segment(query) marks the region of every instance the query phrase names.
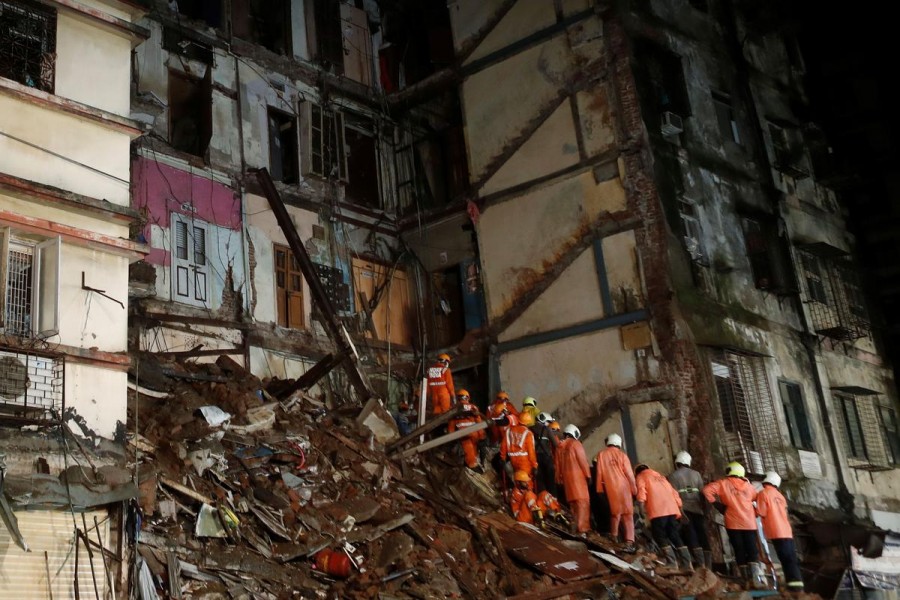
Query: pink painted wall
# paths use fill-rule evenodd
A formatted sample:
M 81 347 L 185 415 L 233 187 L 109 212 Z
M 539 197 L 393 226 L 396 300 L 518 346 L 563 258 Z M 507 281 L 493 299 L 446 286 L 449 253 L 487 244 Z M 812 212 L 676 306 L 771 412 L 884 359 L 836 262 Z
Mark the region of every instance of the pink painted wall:
M 241 228 L 240 196 L 227 186 L 203 177 L 197 176 L 147 158 L 136 157 L 132 165 L 132 187 L 134 208 L 146 214 L 149 218 L 142 234 L 148 244 L 151 239 L 150 226 L 155 225 L 168 229 L 170 222 L 170 214 L 174 212 L 197 218 L 217 226 L 237 231 Z M 152 264 L 163 265 L 169 264 L 169 252 L 162 248 L 152 248 L 145 261 Z

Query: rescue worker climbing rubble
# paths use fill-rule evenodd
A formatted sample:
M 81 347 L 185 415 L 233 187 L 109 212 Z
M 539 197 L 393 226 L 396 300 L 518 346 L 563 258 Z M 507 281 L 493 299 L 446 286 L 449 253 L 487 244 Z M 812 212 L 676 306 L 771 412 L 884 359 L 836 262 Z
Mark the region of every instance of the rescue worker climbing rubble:
M 570 424 L 564 428 L 564 438 L 560 443 L 557 449 L 556 460 L 556 481 L 564 487 L 566 499 L 572 511 L 575 522 L 576 533 L 585 534 L 590 528 L 590 508 L 588 487 L 587 483 L 591 477 L 583 446 L 580 441 L 581 433 L 577 426 Z
M 518 412 L 505 391 L 499 391 L 496 396 L 494 403 L 488 408 L 488 418 L 492 421 L 489 429 L 491 443 L 499 445 L 506 426 L 500 422 L 504 420 L 505 415 L 510 414 L 518 416 Z
M 606 439 L 606 448 L 597 454 L 596 487 L 597 492 L 605 494 L 610 506 L 610 534 L 615 541 L 619 541 L 619 529 L 621 524 L 625 544 L 624 551 L 635 552 L 634 541 L 635 537 L 633 497 L 638 493 L 630 459 L 622 450 L 622 439 L 618 434 L 612 433 Z
M 789 591 L 803 591 L 804 585 L 794 542 L 792 530 L 788 517 L 786 500 L 779 490 L 782 480 L 778 473 L 770 470 L 763 481 L 763 489 L 758 493 L 756 501 L 756 511 L 762 522 L 763 531 L 766 537 L 773 545 L 781 563 Z
M 522 471 L 529 475 L 530 483 L 533 489 L 532 476 L 538 468 L 534 437 L 529 428 L 533 423 L 530 414 L 521 414 L 521 421 L 512 415 L 508 415 L 509 424 L 501 441 L 500 452 L 501 460 L 509 463 L 513 471 Z
M 463 389 L 457 393 L 457 401 L 461 406 L 463 412 L 449 421 L 448 428 L 449 433 L 475 425 L 482 422 L 482 417 L 476 406 L 472 404 L 470 395 L 467 390 Z M 478 461 L 478 443 L 485 438 L 485 430 L 480 430 L 460 439 L 460 444 L 463 451 L 466 467 L 480 472 L 484 472 Z
M 432 415 L 437 416 L 450 410 L 453 399 L 455 396 L 455 392 L 452 374 L 449 366 L 451 361 L 450 357 L 447 353 L 442 353 L 437 357 L 437 361 L 428 370 L 428 375 L 427 379 L 428 391 L 432 409 Z
M 742 576 L 751 587 L 755 587 L 765 579 L 763 567 L 758 561 L 757 533 L 756 513 L 753 504 L 757 496 L 757 492 L 753 485 L 745 478 L 745 469 L 739 462 L 730 462 L 726 468 L 726 477 L 708 484 L 702 489 L 702 493 L 708 502 L 715 505 L 724 515 L 725 528 L 734 553 L 735 559 Z
M 542 526 L 544 525 L 543 514 L 536 495 L 531 489 L 532 485 L 531 478 L 527 472 L 518 469 L 514 474 L 514 478 L 515 486 L 510 496 L 510 506 L 513 514 L 517 521 Z
M 680 495 L 664 476 L 644 464 L 638 464 L 635 469 L 637 491 L 638 513 L 644 515 L 649 521 L 653 539 L 665 555 L 669 565 L 693 570 L 690 552 L 683 543 L 679 533 L 678 520 L 682 518 L 682 501 Z
M 700 492 L 704 485 L 703 479 L 699 472 L 691 468 L 692 458 L 687 451 L 679 451 L 675 458 L 676 469 L 669 475 L 668 480 L 678 492 L 682 501 L 682 510 L 684 517 L 681 523 L 681 536 L 691 551 L 696 568 L 702 565 L 709 569 L 712 569 L 712 555 L 706 532 L 705 523 L 706 519 L 705 515 L 706 505 L 701 496 Z

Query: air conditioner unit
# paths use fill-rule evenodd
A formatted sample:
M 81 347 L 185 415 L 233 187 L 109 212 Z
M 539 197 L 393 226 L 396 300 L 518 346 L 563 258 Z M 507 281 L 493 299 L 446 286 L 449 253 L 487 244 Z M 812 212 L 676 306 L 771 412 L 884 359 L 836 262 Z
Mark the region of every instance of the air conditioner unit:
M 664 111 L 661 115 L 661 133 L 665 136 L 673 136 L 679 134 L 683 131 L 683 123 L 682 118 L 678 115 L 669 111 Z

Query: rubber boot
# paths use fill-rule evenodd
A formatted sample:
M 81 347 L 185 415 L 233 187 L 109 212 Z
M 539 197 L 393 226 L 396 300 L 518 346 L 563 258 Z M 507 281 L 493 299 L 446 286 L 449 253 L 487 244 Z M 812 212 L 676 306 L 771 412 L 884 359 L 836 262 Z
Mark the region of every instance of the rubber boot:
M 667 565 L 673 567 L 678 567 L 678 563 L 676 557 L 676 549 L 669 544 L 662 549 L 666 559 Z
M 703 563 L 708 570 L 712 571 L 712 552 L 708 550 L 703 550 Z
M 694 570 L 691 560 L 691 555 L 690 551 L 686 546 L 682 546 L 675 549 L 682 568 L 690 571 Z
M 761 590 L 770 588 L 766 574 L 764 565 L 759 562 L 750 563 L 753 590 L 754 589 Z
M 744 564 L 746 565 L 738 565 L 739 572 L 743 587 L 746 589 L 753 589 L 753 582 L 750 565 Z
M 705 559 L 703 549 L 698 547 L 691 549 L 691 553 L 695 570 L 696 569 L 699 569 L 705 566 Z

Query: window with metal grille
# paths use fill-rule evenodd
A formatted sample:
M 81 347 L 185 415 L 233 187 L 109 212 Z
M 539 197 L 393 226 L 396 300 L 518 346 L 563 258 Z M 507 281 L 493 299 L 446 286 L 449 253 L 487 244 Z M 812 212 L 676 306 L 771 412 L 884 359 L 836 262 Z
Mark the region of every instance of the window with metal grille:
M 750 473 L 762 473 L 768 470 L 783 471 L 786 467 L 784 445 L 777 420 L 775 406 L 765 367 L 764 357 L 730 349 L 717 348 L 710 351 L 711 367 L 721 411 L 724 447 L 728 459 L 740 461 Z
M 289 247 L 275 244 L 274 250 L 275 262 L 276 298 L 277 322 L 280 326 L 298 329 L 304 327 L 303 296 L 303 276 L 298 263 Z
M 826 245 L 816 244 L 798 248 L 800 278 L 803 284 L 803 299 L 808 308 L 812 327 L 818 334 L 837 340 L 850 341 L 869 336 L 870 322 L 857 272 L 845 252 Z
M 37 240 L 14 236 L 11 228 L 0 229 L 0 331 L 6 334 L 21 337 L 35 337 L 46 338 L 59 333 L 59 283 L 60 239 Z
M 796 383 L 780 380 L 779 387 L 782 403 L 792 445 L 796 448 L 809 451 L 814 451 L 812 436 L 805 404 L 800 385 Z
M 28 86 L 52 93 L 54 89 L 56 46 L 56 11 L 27 0 L 0 0 L 0 77 L 11 79 Z
M 858 469 L 871 471 L 888 470 L 894 468 L 897 460 L 898 443 L 896 414 L 891 407 L 878 403 L 878 392 L 855 386 L 843 386 L 832 389 L 835 410 L 839 416 L 840 431 L 849 466 Z
M 300 107 L 301 131 L 301 167 L 303 175 L 315 175 L 329 179 L 347 181 L 347 162 L 344 132 L 344 117 L 340 112 L 327 109 L 310 102 L 301 102 Z

